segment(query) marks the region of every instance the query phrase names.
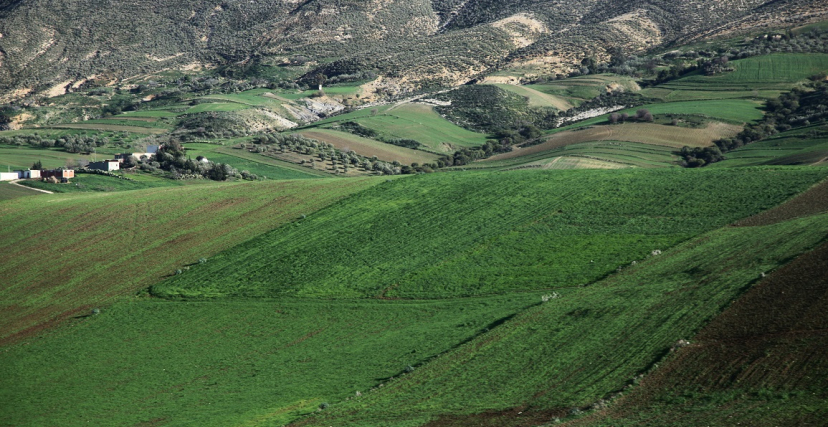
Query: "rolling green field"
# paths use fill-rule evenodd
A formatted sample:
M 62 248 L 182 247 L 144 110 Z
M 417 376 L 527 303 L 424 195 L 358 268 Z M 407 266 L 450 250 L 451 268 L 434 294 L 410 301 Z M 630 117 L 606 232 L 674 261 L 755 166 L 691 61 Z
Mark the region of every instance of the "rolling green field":
M 54 168 L 64 166 L 71 162 L 77 162 L 78 160 L 91 161 L 91 155 L 85 155 L 65 152 L 60 148 L 31 148 L 27 146 L 20 147 L 7 145 L 0 145 L 0 167 L 4 171 L 8 168 L 14 170 L 27 169 L 31 167 L 35 162 L 40 161 L 45 168 Z
M 811 185 L 826 174 L 824 170 L 793 169 L 687 170 L 641 170 L 605 171 L 520 171 L 489 173 L 459 173 L 423 175 L 383 183 L 290 226 L 281 228 L 214 257 L 210 262 L 152 287 L 155 296 L 208 298 L 227 296 L 260 297 L 293 296 L 336 298 L 375 297 L 430 298 L 481 295 L 531 289 L 557 289 L 593 283 L 622 266 L 645 257 L 651 250 L 668 248 L 684 240 L 772 206 Z
M 205 112 L 228 111 L 235 111 L 245 109 L 250 107 L 243 104 L 235 103 L 227 103 L 216 102 L 212 103 L 203 103 L 190 107 L 184 113 L 189 114 Z
M 254 425 L 279 426 L 315 411 L 321 403 L 342 401 L 359 391 L 365 393 L 387 378 L 399 375 L 408 366 L 417 366 L 475 336 L 490 325 L 540 300 L 536 295 L 426 302 L 338 301 L 242 301 L 215 303 L 173 303 L 143 299 L 121 302 L 92 317 L 78 320 L 44 340 L 35 340 L 0 353 L 0 397 L 6 409 L 0 412 L 0 425 L 78 425 L 90 422 L 100 425 L 196 425 L 205 426 Z
M 645 105 L 618 112 L 633 115 L 639 109 L 647 109 L 654 115 L 672 114 L 693 115 L 740 124 L 756 121 L 763 117 L 762 106 L 760 102 L 751 100 L 730 99 L 726 100 L 689 101 L 681 102 L 671 102 Z
M 591 286 L 560 290 L 557 298 L 526 310 L 489 332 L 435 359 L 430 363 L 362 398 L 342 402 L 295 425 L 300 426 L 393 426 L 546 425 L 556 418 L 566 419 L 574 410 L 585 411 L 624 390 L 640 374 L 649 374 L 680 339 L 691 339 L 698 330 L 759 278 L 759 272 L 773 270 L 793 257 L 818 245 L 828 234 L 828 213 L 764 227 L 724 228 L 708 233 L 640 263 Z M 706 420 L 717 419 L 707 414 Z
M 724 167 L 762 165 L 828 165 L 828 135 L 817 136 L 812 133 L 825 133 L 826 127 L 819 125 L 783 132 L 770 138 L 745 146 L 727 153 L 724 161 L 716 163 L 710 167 Z
M 596 97 L 607 92 L 608 88 L 621 88 L 626 91 L 633 92 L 640 90 L 637 83 L 630 77 L 608 74 L 599 74 L 597 75 L 579 76 L 541 84 L 525 85 L 526 88 L 564 99 L 573 105 L 578 106 L 585 101 Z
M 253 89 L 247 91 L 231 94 L 213 94 L 202 97 L 202 99 L 213 101 L 217 100 L 222 101 L 228 101 L 234 103 L 250 106 L 277 106 L 281 104 L 281 102 L 275 98 L 264 96 L 264 95 L 273 91 L 266 89 Z
M 7 182 L 0 182 L 0 202 L 21 197 L 36 195 L 41 194 L 45 194 L 39 192 L 13 185 Z
M 452 152 L 458 147 L 465 147 L 482 145 L 487 139 L 486 135 L 470 131 L 454 124 L 440 116 L 430 105 L 408 103 L 391 107 L 376 115 L 364 115 L 358 118 L 351 115 L 340 116 L 351 118 L 361 125 L 377 131 L 381 136 L 390 139 L 413 139 L 424 145 L 421 149 L 441 154 Z
M 336 86 L 323 86 L 323 92 L 327 95 L 335 96 L 337 95 L 341 96 L 356 95 L 361 89 L 357 86 L 340 85 Z M 318 93 L 317 89 L 310 89 L 303 91 L 287 91 L 275 92 L 276 95 L 285 99 L 294 100 L 309 97 Z
M 735 136 L 742 127 L 736 125 L 710 121 L 701 128 L 691 128 L 651 123 L 628 123 L 617 125 L 594 126 L 583 128 L 571 128 L 551 134 L 541 143 L 499 154 L 473 163 L 471 167 L 480 168 L 514 166 L 565 154 L 581 155 L 641 167 L 662 167 L 675 165 L 678 158 L 673 154 L 684 146 L 699 147 L 711 146 L 716 139 Z
M 0 228 L 0 241 L 16 248 L 0 255 L 0 274 L 5 285 L 0 291 L 0 310 L 5 314 L 0 320 L 0 342 L 37 331 L 46 324 L 83 313 L 93 305 L 107 304 L 120 297 L 152 284 L 203 257 L 208 257 L 328 205 L 346 196 L 382 182 L 376 179 L 324 179 L 230 183 L 210 183 L 132 191 L 42 195 L 3 201 L 0 205 L 0 215 L 7 226 Z M 46 251 L 48 256 L 33 256 Z
M 576 163 L 572 168 L 602 168 L 635 167 L 649 168 L 656 167 L 674 167 L 679 157 L 674 154 L 675 148 L 625 141 L 597 141 L 593 142 L 579 143 L 508 159 L 479 162 L 472 163 L 468 168 L 507 168 L 526 167 L 559 168 L 554 165 L 562 160 L 555 161 L 555 159 L 577 159 L 592 160 L 609 164 L 596 164 L 592 166 L 588 163 L 580 166 Z
M 179 114 L 168 110 L 158 109 L 156 110 L 146 110 L 130 111 L 124 112 L 116 117 L 131 118 L 129 117 L 152 118 L 174 118 Z

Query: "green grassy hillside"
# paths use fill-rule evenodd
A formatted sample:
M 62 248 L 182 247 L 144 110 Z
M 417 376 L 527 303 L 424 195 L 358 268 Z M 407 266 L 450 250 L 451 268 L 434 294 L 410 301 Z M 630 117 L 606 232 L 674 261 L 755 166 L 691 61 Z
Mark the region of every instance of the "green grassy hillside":
M 826 175 L 822 170 L 792 169 L 737 170 L 663 170 L 466 173 L 424 175 L 381 184 L 306 219 L 253 240 L 213 258 L 209 264 L 202 265 L 153 287 L 154 295 L 173 297 L 266 296 L 298 295 L 334 298 L 375 297 L 431 298 L 499 293 L 515 290 L 561 288 L 588 284 L 635 260 L 644 259 L 652 250 L 668 248 L 686 239 L 775 205 Z
M 378 136 L 388 139 L 412 139 L 424 145 L 421 149 L 442 154 L 449 153 L 458 147 L 482 145 L 487 140 L 487 135 L 467 130 L 452 123 L 439 115 L 431 105 L 408 103 L 402 105 L 383 108 L 381 112 L 378 108 L 376 114 L 364 110 L 335 117 L 321 122 L 326 124 L 351 120 L 377 132 Z
M 828 214 L 757 227 L 725 228 L 707 233 L 589 287 L 559 290 L 558 297 L 524 311 L 497 328 L 465 344 L 371 394 L 336 406 L 295 425 L 310 426 L 466 426 L 470 425 L 537 426 L 587 410 L 606 406 L 630 385 L 652 373 L 679 340 L 692 339 L 696 332 L 747 288 L 760 279 L 760 273 L 773 270 L 804 251 L 810 250 L 828 237 Z M 806 367 L 818 367 L 809 381 L 823 395 L 825 386 L 818 375 L 825 370 L 825 357 L 815 349 L 822 334 L 813 330 L 804 350 L 791 359 L 780 353 L 767 361 L 786 360 L 802 375 L 810 375 Z M 689 359 L 681 372 L 676 372 L 672 380 L 686 384 L 687 390 L 698 390 L 698 385 L 689 378 L 706 377 L 705 387 L 715 386 L 716 380 L 740 369 L 728 365 L 726 356 L 720 365 L 698 365 Z M 762 372 L 744 372 L 753 368 L 749 359 L 743 359 L 742 377 L 752 377 L 761 384 Z M 672 417 L 658 416 L 659 406 L 650 409 L 656 425 L 665 425 Z M 719 413 L 710 412 L 693 419 L 717 424 Z M 680 419 L 688 416 L 678 403 L 670 414 Z M 585 425 L 643 425 L 634 422 L 616 424 L 613 419 L 605 423 L 589 423 Z M 813 412 L 802 418 L 815 422 L 820 418 Z M 710 348 L 706 353 L 715 358 L 717 348 Z M 682 425 L 699 425 L 685 419 Z M 812 398 L 805 400 L 812 405 L 817 402 Z M 739 323 L 751 324 L 750 318 Z
M 828 359 L 825 347 L 825 329 L 828 322 L 826 302 L 828 267 L 828 241 L 770 274 L 738 299 L 697 334 L 691 345 L 674 352 L 652 376 L 644 379 L 639 387 L 608 410 L 569 424 L 587 426 L 611 425 L 619 426 L 648 424 L 701 425 L 716 424 L 725 418 L 732 423 L 759 426 L 788 425 L 818 425 L 828 413 L 824 380 L 828 372 Z M 811 208 L 818 205 L 824 213 L 828 185 L 824 184 L 794 200 L 779 207 L 789 218 L 814 212 Z M 755 220 L 746 222 L 754 231 L 765 225 L 784 221 L 785 217 L 760 215 Z M 825 228 L 815 228 L 817 235 L 825 235 Z
M 41 195 L 3 201 L 0 205 L 0 212 L 4 225 L 0 230 L 0 241 L 14 249 L 0 254 L 0 274 L 4 285 L 0 290 L 0 309 L 5 313 L 0 322 L 0 341 L 36 332 L 46 324 L 87 312 L 95 305 L 108 304 L 118 297 L 133 293 L 190 264 L 310 213 L 350 194 L 377 184 L 378 180 L 355 179 L 351 180 L 305 180 L 226 184 L 211 184 L 108 193 L 98 193 Z
M 143 299 L 119 303 L 95 316 L 72 321 L 71 325 L 41 340 L 33 340 L 0 352 L 0 398 L 4 403 L 0 418 L 1 425 L 116 425 L 221 426 L 236 425 L 279 426 L 316 411 L 320 404 L 339 402 L 369 390 L 405 371 L 407 366 L 417 366 L 482 333 L 485 328 L 540 300 L 536 295 L 428 302 L 340 301 L 240 301 L 217 303 L 173 303 Z

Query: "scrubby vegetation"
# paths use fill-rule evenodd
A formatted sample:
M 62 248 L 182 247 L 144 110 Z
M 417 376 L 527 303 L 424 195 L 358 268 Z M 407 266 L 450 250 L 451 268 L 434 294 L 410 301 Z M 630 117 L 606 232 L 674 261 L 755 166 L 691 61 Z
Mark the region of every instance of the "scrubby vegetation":
M 745 129 L 733 138 L 714 140 L 716 146 L 702 149 L 683 149 L 681 153 L 683 159 L 683 165 L 690 167 L 697 167 L 716 162 L 724 158 L 724 153 L 764 139 L 782 132 L 815 124 L 824 124 L 828 115 L 828 84 L 819 81 L 809 88 L 797 88 L 765 103 L 766 115 L 757 123 L 748 125 Z M 813 130 L 815 138 L 821 136 L 820 130 Z

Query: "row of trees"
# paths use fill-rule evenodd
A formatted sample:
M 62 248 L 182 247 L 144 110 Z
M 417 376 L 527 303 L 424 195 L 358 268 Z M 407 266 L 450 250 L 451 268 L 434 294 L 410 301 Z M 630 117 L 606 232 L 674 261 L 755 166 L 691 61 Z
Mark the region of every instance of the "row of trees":
M 257 175 L 244 171 L 240 172 L 228 164 L 218 163 L 209 161 L 205 162 L 186 156 L 183 148 L 177 140 L 168 140 L 151 159 L 143 160 L 140 166 L 142 170 L 153 172 L 159 169 L 169 172 L 171 178 L 176 179 L 199 178 L 205 178 L 217 181 L 223 181 L 231 177 L 253 180 L 259 179 Z
M 81 134 L 67 135 L 56 138 L 45 137 L 35 134 L 29 135 L 17 135 L 10 137 L 6 136 L 0 137 L 0 144 L 23 146 L 29 146 L 42 148 L 61 147 L 66 151 L 72 153 L 89 153 L 94 152 L 97 147 L 102 147 L 110 143 L 109 138 L 97 135 L 85 135 Z
M 627 113 L 614 113 L 610 114 L 609 119 L 609 123 L 612 124 L 624 123 L 628 121 L 645 122 L 653 122 L 654 118 L 653 114 L 647 109 L 638 109 L 635 115 L 631 116 Z

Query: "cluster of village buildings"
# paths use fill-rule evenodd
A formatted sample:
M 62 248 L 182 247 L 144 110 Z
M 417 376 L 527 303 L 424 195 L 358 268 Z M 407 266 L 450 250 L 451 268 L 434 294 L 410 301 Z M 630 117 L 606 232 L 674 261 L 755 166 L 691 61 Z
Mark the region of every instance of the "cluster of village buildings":
M 50 170 L 18 170 L 6 172 L 0 172 L 0 181 L 8 181 L 20 179 L 44 179 L 52 177 L 56 178 L 59 182 L 66 182 L 75 176 L 75 171 L 69 168 L 58 168 Z M 109 172 L 119 170 L 122 163 L 131 157 L 138 159 L 155 155 L 161 146 L 148 146 L 146 152 L 136 153 L 128 153 L 116 154 L 114 159 L 101 161 L 91 162 L 85 167 L 87 169 L 105 171 Z

